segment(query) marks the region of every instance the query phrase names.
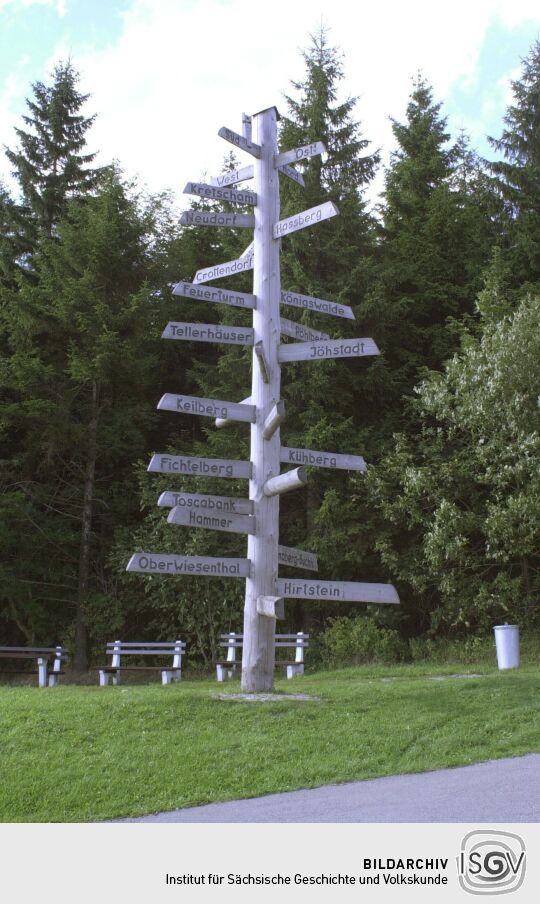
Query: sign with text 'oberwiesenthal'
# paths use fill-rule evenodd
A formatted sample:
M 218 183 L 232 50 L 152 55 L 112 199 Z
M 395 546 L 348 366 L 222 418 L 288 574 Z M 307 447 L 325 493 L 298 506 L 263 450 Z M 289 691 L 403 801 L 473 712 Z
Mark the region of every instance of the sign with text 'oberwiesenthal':
M 247 190 L 237 190 L 217 187 L 204 183 L 188 182 L 184 188 L 182 193 L 193 194 L 205 199 L 223 201 L 245 205 L 257 205 L 257 197 L 254 192 Z
M 254 256 L 247 253 L 246 257 L 227 262 L 198 270 L 194 277 L 194 283 L 199 284 L 208 282 L 214 279 L 224 278 L 245 271 L 253 269 L 254 263 Z
M 327 339 L 331 338 L 328 334 L 318 331 L 299 323 L 284 318 L 280 318 L 280 330 L 281 334 L 300 341 Z
M 169 322 L 163 332 L 161 338 L 168 339 L 192 341 L 200 341 L 220 343 L 252 346 L 254 341 L 253 334 L 253 329 L 223 325 L 176 322 Z
M 340 317 L 348 319 L 355 319 L 355 315 L 350 307 L 340 303 L 322 299 L 293 292 L 281 290 L 281 304 L 292 306 L 298 308 Z
M 318 563 L 317 556 L 312 553 L 295 548 L 278 545 L 278 563 L 307 570 L 318 571 Z
M 328 340 L 282 345 L 278 346 L 278 362 L 283 363 L 293 361 L 302 361 L 319 360 L 349 357 L 375 356 L 380 354 L 379 349 L 371 338 L 358 338 L 356 339 L 346 339 Z
M 127 566 L 127 571 L 154 574 L 189 575 L 209 577 L 248 577 L 250 573 L 250 560 L 239 558 L 222 558 L 191 556 L 182 556 L 142 552 L 133 555 Z
M 256 298 L 254 294 L 240 292 L 233 290 L 223 290 L 217 287 L 207 286 L 200 286 L 185 282 L 179 282 L 174 287 L 172 294 L 176 296 L 184 297 L 199 301 L 204 301 L 249 309 L 254 309 L 256 305 Z
M 394 586 L 390 584 L 354 582 L 324 581 L 314 581 L 299 579 L 277 579 L 277 593 L 286 598 L 328 600 L 388 604 L 399 604 L 399 598 Z
M 216 211 L 211 212 L 194 210 L 190 210 L 183 213 L 180 218 L 180 224 L 184 226 L 214 226 L 234 228 L 254 228 L 255 224 L 255 219 L 253 215 L 243 214 L 238 214 Z
M 293 232 L 316 224 L 339 214 L 339 210 L 333 202 L 325 202 L 325 203 L 301 212 L 278 222 L 273 225 L 273 235 L 276 239 Z
M 255 421 L 256 413 L 255 406 L 210 399 L 166 393 L 162 397 L 156 407 L 160 410 L 165 410 L 202 416 L 225 418 L 231 420 L 251 423 Z
M 176 456 L 165 453 L 155 453 L 152 457 L 148 468 L 148 472 L 214 477 L 251 479 L 252 473 L 252 466 L 251 462 L 232 460 L 209 459 L 196 457 Z
M 238 533 L 255 534 L 255 517 L 248 515 L 240 515 L 219 513 L 188 509 L 181 506 L 174 506 L 166 519 L 169 523 L 198 528 Z
M 280 461 L 289 464 L 329 468 L 334 469 L 362 471 L 366 471 L 367 467 L 364 458 L 360 456 L 345 454 L 340 454 L 297 448 L 282 447 L 280 449 Z
M 172 508 L 177 507 L 204 512 L 246 515 L 254 515 L 254 505 L 253 501 L 236 497 L 217 496 L 202 494 L 192 494 L 181 492 L 164 491 L 158 498 L 158 506 Z

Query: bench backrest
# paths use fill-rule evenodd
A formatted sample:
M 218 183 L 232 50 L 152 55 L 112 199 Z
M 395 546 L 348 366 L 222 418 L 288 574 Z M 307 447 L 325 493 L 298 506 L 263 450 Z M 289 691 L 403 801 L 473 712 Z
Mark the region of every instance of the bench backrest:
M 298 632 L 295 634 L 274 634 L 275 649 L 286 648 L 295 648 L 295 661 L 302 664 L 304 660 L 304 650 L 309 644 L 309 635 L 302 632 Z M 227 647 L 227 662 L 236 662 L 236 650 L 242 648 L 244 635 L 233 632 L 228 634 L 220 635 L 220 646 Z
M 168 642 L 123 642 L 119 640 L 107 643 L 106 654 L 112 656 L 111 667 L 120 666 L 120 657 L 126 655 L 149 656 L 173 656 L 173 663 L 172 668 L 181 669 L 181 657 L 185 653 L 186 645 L 185 641 L 179 640 Z

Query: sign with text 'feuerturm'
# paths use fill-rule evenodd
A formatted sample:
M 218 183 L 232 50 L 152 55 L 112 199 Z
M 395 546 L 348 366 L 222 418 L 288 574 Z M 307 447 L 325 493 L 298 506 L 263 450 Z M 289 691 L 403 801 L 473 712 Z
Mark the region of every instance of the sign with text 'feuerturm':
M 163 332 L 161 338 L 178 340 L 211 342 L 252 346 L 254 341 L 253 334 L 253 329 L 220 325 L 177 322 L 169 322 Z
M 217 287 L 202 285 L 195 285 L 191 283 L 183 282 L 179 282 L 173 288 L 172 295 L 184 297 L 199 301 L 204 301 L 249 309 L 254 309 L 256 304 L 256 298 L 253 294 L 240 292 L 232 290 L 223 290 Z
M 140 572 L 152 574 L 187 575 L 210 577 L 248 577 L 250 573 L 250 560 L 239 558 L 223 558 L 192 556 L 183 556 L 142 552 L 132 555 L 126 570 L 130 572 Z
M 166 453 L 154 453 L 147 469 L 150 472 L 208 477 L 237 478 L 251 479 L 252 473 L 252 466 L 251 462 L 179 456 L 170 455 Z
M 340 214 L 337 206 L 332 202 L 325 202 L 325 203 L 301 212 L 278 222 L 274 224 L 273 231 L 274 238 L 278 238 L 296 231 L 315 225 L 320 222 Z
M 212 200 L 223 201 L 245 205 L 257 205 L 257 197 L 254 192 L 247 190 L 237 190 L 217 187 L 203 183 L 188 182 L 183 190 L 183 193 L 196 195 L 205 199 Z
M 241 515 L 211 512 L 194 509 L 187 509 L 181 506 L 174 506 L 169 514 L 167 519 L 169 523 L 198 528 L 229 532 L 249 534 L 255 533 L 256 522 L 254 517 L 249 515 Z
M 248 254 L 246 257 L 230 261 L 207 268 L 204 268 L 197 271 L 194 277 L 194 283 L 199 284 L 208 282 L 214 279 L 224 278 L 230 276 L 235 275 L 241 272 L 253 269 L 254 263 L 254 257 Z
M 293 579 L 277 579 L 278 595 L 288 598 L 344 601 L 387 604 L 399 604 L 399 598 L 394 586 L 390 584 L 329 581 L 312 581 L 295 578 Z
M 340 454 L 297 448 L 281 447 L 280 452 L 280 458 L 281 462 L 289 464 L 339 469 L 345 470 L 366 471 L 367 467 L 364 459 L 360 456 L 345 454 Z
M 158 497 L 158 506 L 172 508 L 177 507 L 204 512 L 246 515 L 254 515 L 254 501 L 237 497 L 229 497 L 166 491 Z
M 254 406 L 217 400 L 166 393 L 162 397 L 156 407 L 160 410 L 167 410 L 182 413 L 216 418 L 220 417 L 229 420 L 251 423 L 255 420 L 256 410 Z
M 309 361 L 350 357 L 376 356 L 380 354 L 379 350 L 374 341 L 369 338 L 326 340 L 283 345 L 278 347 L 278 362 L 283 363 L 293 361 Z
M 298 308 L 340 317 L 348 319 L 355 319 L 354 313 L 349 306 L 339 303 L 293 292 L 281 290 L 281 303 Z
M 213 211 L 209 212 L 205 211 L 190 210 L 183 213 L 180 218 L 180 224 L 184 226 L 194 225 L 197 226 L 216 226 L 234 228 L 253 228 L 255 224 L 255 219 L 253 215 L 243 214 L 236 214 L 218 211 Z
M 280 545 L 278 547 L 278 563 L 280 564 L 312 571 L 318 571 L 318 563 L 317 556 L 312 553 L 295 548 L 287 547 Z

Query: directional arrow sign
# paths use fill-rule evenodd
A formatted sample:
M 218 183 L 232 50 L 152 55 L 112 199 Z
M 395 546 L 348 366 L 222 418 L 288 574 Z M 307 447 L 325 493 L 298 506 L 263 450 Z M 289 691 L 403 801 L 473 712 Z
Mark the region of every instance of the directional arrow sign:
M 310 328 L 304 325 L 284 318 L 280 318 L 280 330 L 281 334 L 300 341 L 326 339 L 330 338 L 328 334 Z
M 255 219 L 253 215 L 241 214 L 235 214 L 223 212 L 210 212 L 191 210 L 183 213 L 180 218 L 180 224 L 184 226 L 190 225 L 199 226 L 217 226 L 235 228 L 253 228 L 255 225 Z
M 310 158 L 317 155 L 326 155 L 326 147 L 322 142 L 318 141 L 310 144 L 287 151 L 278 155 L 274 159 L 274 166 L 276 168 Z
M 140 552 L 132 556 L 127 566 L 126 570 L 130 572 L 140 572 L 154 574 L 189 575 L 212 577 L 250 577 L 250 563 L 249 559 L 233 558 L 222 558 L 191 556 L 180 556 L 157 553 Z
M 241 149 L 259 159 L 261 155 L 261 146 L 250 141 L 246 138 L 225 127 L 221 127 L 218 132 L 218 135 L 232 144 L 236 147 Z
M 339 214 L 339 210 L 333 202 L 325 202 L 325 203 L 301 212 L 274 224 L 273 229 L 273 237 L 276 239 L 293 232 L 316 224 Z
M 278 545 L 278 564 L 314 571 L 318 571 L 318 560 L 315 554 L 298 549 Z
M 204 183 L 188 182 L 183 190 L 183 193 L 193 194 L 206 199 L 226 201 L 233 203 L 255 205 L 257 204 L 257 197 L 255 193 L 247 190 L 236 190 L 218 187 Z
M 350 339 L 327 340 L 283 345 L 278 345 L 278 361 L 281 363 L 293 361 L 311 361 L 349 357 L 375 356 L 380 354 L 378 347 L 371 338 L 356 338 Z
M 171 523 L 198 528 L 204 528 L 229 532 L 255 534 L 255 518 L 248 515 L 238 515 L 219 513 L 210 513 L 176 506 L 172 508 L 167 520 Z
M 303 187 L 305 187 L 305 182 L 303 176 L 292 167 L 287 165 L 277 167 L 279 171 L 283 174 Z
M 181 322 L 169 322 L 163 332 L 161 338 L 192 341 L 200 341 L 221 343 L 252 346 L 254 342 L 254 332 L 252 328 L 233 327 L 221 325 L 187 323 Z
M 354 313 L 349 306 L 336 302 L 320 299 L 316 297 L 281 290 L 281 303 L 298 308 L 310 310 L 317 312 L 350 319 L 355 319 Z
M 349 470 L 366 471 L 367 467 L 364 459 L 360 456 L 341 454 L 296 448 L 280 447 L 280 461 L 289 464 Z
M 155 453 L 152 458 L 147 470 L 151 472 L 211 477 L 234 478 L 252 479 L 252 463 L 243 461 L 211 459 L 193 457 L 175 456 L 165 453 Z
M 214 279 L 227 277 L 241 272 L 253 269 L 254 259 L 252 255 L 245 258 L 235 260 L 216 265 L 209 268 L 199 270 L 195 275 L 194 280 L 195 285 L 208 282 Z
M 202 287 L 186 282 L 178 282 L 171 293 L 176 296 L 180 296 L 190 298 L 199 301 L 206 301 L 250 309 L 256 308 L 256 296 L 252 294 L 244 293 L 233 290 L 223 290 L 217 287 L 209 286 Z
M 254 241 L 252 241 L 241 254 L 240 253 L 239 259 L 243 259 L 247 257 L 253 257 L 254 253 Z
M 285 598 L 312 599 L 374 603 L 399 604 L 399 598 L 395 588 L 392 584 L 327 581 L 313 581 L 298 579 L 277 579 L 277 593 Z
M 226 172 L 216 177 L 210 179 L 208 184 L 219 187 L 235 184 L 239 182 L 253 178 L 254 174 L 254 169 L 253 164 L 239 169 Z
M 158 500 L 158 506 L 171 508 L 180 507 L 190 510 L 221 514 L 252 515 L 254 511 L 254 505 L 253 501 L 236 497 L 217 496 L 167 491 L 161 494 Z
M 167 393 L 162 396 L 158 404 L 158 409 L 211 417 L 219 417 L 237 421 L 254 423 L 256 416 L 256 406 L 218 400 L 186 396 Z

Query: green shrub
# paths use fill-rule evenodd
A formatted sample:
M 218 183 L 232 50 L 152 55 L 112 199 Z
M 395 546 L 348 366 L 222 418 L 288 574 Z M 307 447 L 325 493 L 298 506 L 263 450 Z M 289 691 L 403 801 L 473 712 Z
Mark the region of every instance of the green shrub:
M 378 627 L 371 618 L 364 616 L 353 617 L 337 617 L 330 620 L 328 629 L 320 636 L 320 642 L 323 663 L 330 666 L 341 665 L 355 665 L 373 663 L 392 663 L 405 661 L 410 658 L 408 644 L 400 636 L 396 630 Z

